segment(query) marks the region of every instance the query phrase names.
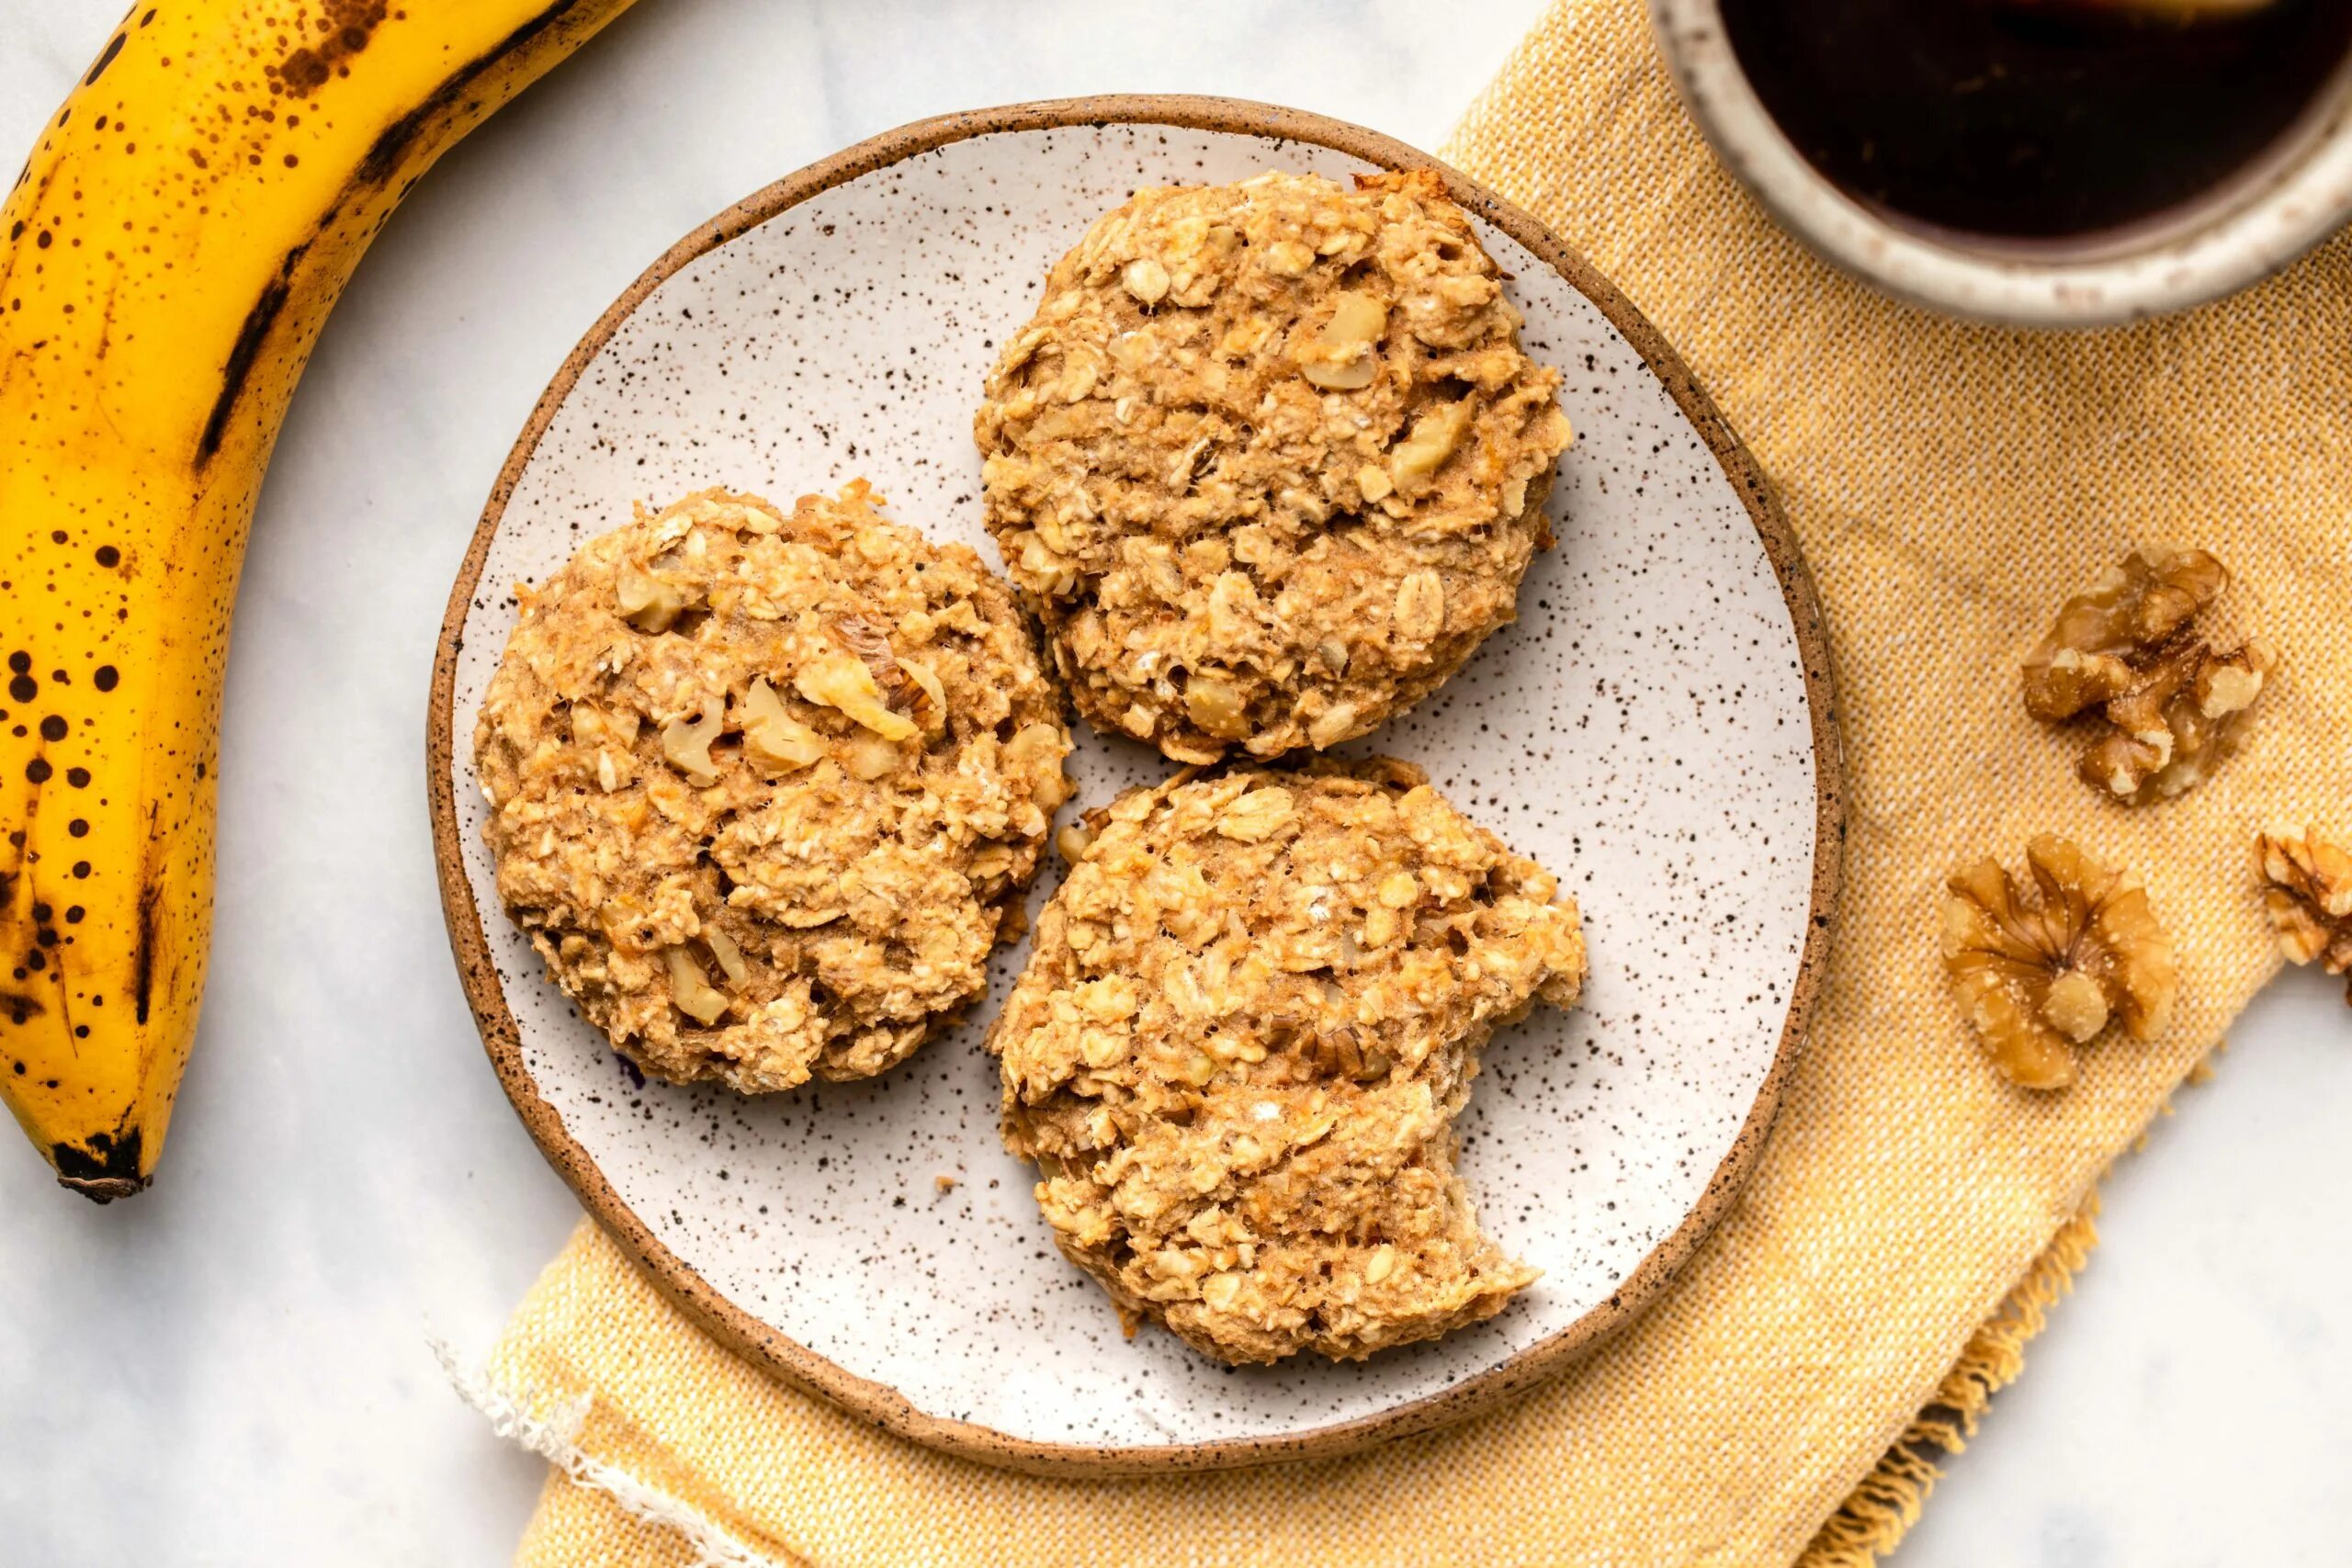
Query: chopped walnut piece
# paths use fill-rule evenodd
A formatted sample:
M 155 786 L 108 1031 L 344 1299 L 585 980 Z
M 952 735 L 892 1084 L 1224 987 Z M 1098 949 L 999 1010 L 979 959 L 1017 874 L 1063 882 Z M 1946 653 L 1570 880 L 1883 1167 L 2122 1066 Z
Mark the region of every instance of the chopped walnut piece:
M 2299 965 L 2319 962 L 2326 973 L 2352 976 L 2352 851 L 2312 827 L 2299 835 L 2290 829 L 2274 828 L 2256 838 L 2256 865 L 2265 884 L 2264 901 L 2283 956 Z M 2346 1001 L 2352 1005 L 2352 979 L 2347 980 Z
M 1388 321 L 1387 302 L 1370 293 L 1345 290 L 1334 296 L 1334 310 L 1321 331 L 1308 339 L 1298 352 L 1306 379 L 1321 389 L 1360 390 L 1372 385 L 1380 368 L 1377 351 Z
M 1226 806 L 1217 821 L 1217 830 L 1227 839 L 1252 843 L 1261 841 L 1283 830 L 1295 818 L 1295 804 L 1291 791 L 1271 785 L 1252 789 Z
M 897 772 L 904 757 L 898 744 L 873 734 L 856 734 L 849 738 L 842 745 L 842 763 L 849 775 L 863 782 L 874 782 Z
M 946 710 L 946 698 L 944 682 L 933 666 L 919 660 L 902 658 L 897 661 L 899 671 L 919 687 L 919 694 L 912 705 L 912 710 L 926 736 L 936 736 L 944 732 Z
M 613 743 L 624 749 L 633 745 L 640 726 L 640 716 L 633 710 L 627 709 L 607 713 L 585 703 L 574 703 L 570 710 L 570 728 L 573 744 L 590 750 Z
M 865 662 L 884 702 L 893 712 L 913 717 L 923 730 L 937 734 L 943 716 L 942 705 L 932 694 L 939 683 L 936 674 L 925 668 L 920 676 L 897 656 L 887 631 L 872 622 L 853 615 L 836 617 L 830 626 L 834 636 Z M 891 734 L 893 739 L 908 737 Z
M 705 701 L 697 719 L 674 718 L 664 725 L 660 736 L 664 760 L 698 789 L 718 784 L 720 774 L 709 752 L 710 745 L 719 738 L 725 722 L 724 703 L 715 698 Z
M 2173 951 L 2137 878 L 2104 865 L 2066 839 L 2041 833 L 2028 844 L 2029 881 L 2016 881 L 1990 857 L 1951 877 L 1941 918 L 1941 954 L 1956 997 L 1996 1066 L 2012 1081 L 2031 1089 L 2061 1089 L 2075 1079 L 2072 1045 L 2087 1043 L 2118 1018 L 2132 1040 L 2146 1041 L 2164 1028 L 2176 997 L 2177 978 Z
M 1207 675 L 1194 675 L 1189 682 L 1185 693 L 1186 711 L 1196 726 L 1218 739 L 1239 739 L 1247 735 L 1247 715 L 1240 695 L 1230 682 Z
M 2201 783 L 2241 738 L 2256 700 L 2279 660 L 2272 645 L 2256 636 L 2224 648 L 2216 604 L 2230 578 L 2220 560 L 2203 550 L 2134 550 L 2087 592 L 2069 599 L 2023 668 L 2023 695 L 2028 712 L 2045 722 L 2063 723 L 2095 712 L 2109 728 L 2083 752 L 2078 771 L 2087 782 L 2132 805 L 2170 798 Z
M 794 673 L 794 684 L 799 694 L 811 703 L 836 708 L 865 728 L 888 740 L 913 739 L 921 733 L 917 725 L 888 705 L 869 665 L 855 655 L 827 653 L 811 659 Z
M 766 677 L 754 678 L 738 707 L 737 724 L 742 734 L 744 757 L 763 778 L 776 778 L 822 760 L 829 753 L 825 739 L 789 714 Z
M 640 631 L 654 635 L 668 629 L 687 606 L 687 597 L 682 587 L 656 577 L 637 566 L 623 566 L 616 575 L 616 607 L 623 619 Z
M 729 1004 L 727 997 L 708 985 L 707 976 L 684 947 L 673 946 L 664 951 L 664 959 L 670 983 L 672 1002 L 682 1011 L 707 1028 L 726 1013 Z
M 1123 285 L 1130 294 L 1146 305 L 1155 304 L 1166 297 L 1170 280 L 1165 267 L 1149 258 L 1138 258 L 1126 264 L 1122 275 Z
M 751 976 L 749 967 L 740 947 L 727 932 L 716 925 L 706 925 L 703 932 L 704 940 L 726 976 L 729 986 L 741 987 L 746 984 Z
M 1468 400 L 1437 403 L 1417 420 L 1407 437 L 1396 446 L 1390 459 L 1389 475 L 1398 491 L 1416 495 L 1430 485 L 1436 472 L 1460 445 L 1470 427 L 1476 409 Z

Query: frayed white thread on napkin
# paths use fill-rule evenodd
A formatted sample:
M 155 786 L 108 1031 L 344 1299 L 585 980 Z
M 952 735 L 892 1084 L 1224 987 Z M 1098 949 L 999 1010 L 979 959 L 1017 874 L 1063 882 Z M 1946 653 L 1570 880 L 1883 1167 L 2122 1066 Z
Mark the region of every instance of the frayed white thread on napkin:
M 469 1371 L 445 1340 L 429 1335 L 427 1343 L 460 1398 L 489 1421 L 496 1435 L 546 1459 L 576 1483 L 608 1495 L 634 1517 L 677 1530 L 697 1552 L 695 1568 L 792 1568 L 789 1564 L 755 1551 L 695 1507 L 587 1453 L 577 1441 L 594 1402 L 585 1394 L 546 1402 L 544 1415 L 533 1414 L 542 1402 L 529 1401 L 497 1384 L 482 1365 Z

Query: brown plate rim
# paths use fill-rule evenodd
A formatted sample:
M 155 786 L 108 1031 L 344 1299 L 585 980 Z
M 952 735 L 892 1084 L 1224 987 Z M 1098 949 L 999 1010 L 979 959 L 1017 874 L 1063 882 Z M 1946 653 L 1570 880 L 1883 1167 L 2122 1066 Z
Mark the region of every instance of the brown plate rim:
M 608 308 L 573 349 L 542 395 L 496 479 L 453 586 L 435 653 L 427 720 L 427 784 L 439 886 L 453 953 L 491 1064 L 535 1142 L 599 1223 L 672 1301 L 733 1352 L 898 1436 L 973 1460 L 1039 1472 L 1132 1474 L 1213 1469 L 1348 1453 L 1461 1420 L 1525 1391 L 1629 1322 L 1656 1297 L 1721 1217 L 1757 1164 L 1816 998 L 1842 883 L 1842 773 L 1826 633 L 1797 539 L 1758 467 L 1676 353 L 1618 289 L 1532 216 L 1456 171 L 1396 140 L 1327 116 L 1238 99 L 1180 95 L 1106 95 L 1026 103 L 923 119 L 869 139 L 786 176 L 723 211 L 670 248 Z M 1776 1057 L 1740 1130 L 1695 1206 L 1600 1307 L 1500 1363 L 1438 1392 L 1374 1415 L 1282 1436 L 1159 1446 L 1100 1446 L 1040 1442 L 923 1413 L 892 1387 L 854 1375 L 738 1308 L 660 1241 L 620 1197 L 531 1080 L 463 864 L 454 795 L 452 717 L 457 655 L 490 544 L 522 471 L 579 376 L 609 338 L 657 287 L 690 261 L 823 191 L 904 160 L 978 135 L 1127 123 L 1274 137 L 1344 152 L 1380 166 L 1434 168 L 1455 202 L 1510 234 L 1593 302 L 1639 354 L 1696 429 L 1743 499 L 1779 580 L 1799 645 L 1810 714 L 1817 801 L 1810 920 Z

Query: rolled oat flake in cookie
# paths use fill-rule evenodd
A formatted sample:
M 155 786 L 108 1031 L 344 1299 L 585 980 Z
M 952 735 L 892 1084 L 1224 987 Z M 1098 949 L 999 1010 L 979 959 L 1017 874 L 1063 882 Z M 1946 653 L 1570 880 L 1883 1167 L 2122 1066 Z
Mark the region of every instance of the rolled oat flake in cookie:
M 1306 1349 L 1349 1360 L 1491 1316 L 1537 1275 L 1482 1234 L 1455 1165 L 1454 1128 L 1489 1036 L 1542 999 L 1564 1009 L 1577 1001 L 1587 969 L 1578 914 L 1552 876 L 1463 817 L 1406 764 L 1376 759 L 1291 771 L 1241 769 L 1132 792 L 1091 818 L 1077 863 L 1038 921 L 1033 954 L 989 1038 L 1001 1061 L 1006 1144 L 1042 1170 L 1035 1195 L 1064 1254 L 1104 1287 L 1127 1326 L 1157 1320 L 1207 1355 L 1230 1362 L 1268 1362 Z
M 1147 741 L 1183 762 L 1329 746 L 1364 733 L 1428 694 L 1512 615 L 1532 553 L 1551 542 L 1543 507 L 1571 431 L 1555 400 L 1559 377 L 1523 353 L 1498 270 L 1432 171 L 1358 176 L 1352 189 L 1317 176 L 1268 173 L 1233 186 L 1147 189 L 1099 221 L 1050 272 L 1036 318 L 1006 344 L 975 422 L 984 464 L 986 520 L 1017 586 L 1035 607 L 1080 712 L 1098 728 Z
M 1067 785 L 1059 707 L 1010 591 L 965 547 L 939 547 L 880 513 L 862 481 L 834 498 L 803 497 L 788 514 L 755 497 L 707 491 L 592 540 L 540 589 L 524 592 L 520 620 L 485 697 L 474 740 L 501 898 L 588 1020 L 644 1070 L 676 1082 L 715 1078 L 747 1093 L 873 1075 L 905 1058 L 943 1021 L 985 993 L 987 956 L 1011 926 Z

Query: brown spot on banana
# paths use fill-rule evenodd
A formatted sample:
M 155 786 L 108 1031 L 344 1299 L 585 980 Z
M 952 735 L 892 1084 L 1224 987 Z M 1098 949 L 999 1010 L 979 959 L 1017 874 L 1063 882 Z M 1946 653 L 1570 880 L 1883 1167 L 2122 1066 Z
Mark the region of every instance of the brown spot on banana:
M 120 52 L 128 39 L 127 33 L 118 32 L 113 36 L 84 79 L 84 86 L 93 85 Z M 60 123 L 63 124 L 63 116 L 60 117 Z
M 379 188 L 398 172 L 407 152 L 476 80 L 531 43 L 578 6 L 582 0 L 559 0 L 512 30 L 498 44 L 465 63 L 375 139 L 343 190 L 326 208 L 303 241 L 291 247 L 245 316 L 224 368 L 220 385 L 199 437 L 196 457 L 199 468 L 209 463 L 222 445 L 230 420 L 275 325 L 291 297 L 296 270 L 315 242 L 339 220 L 356 196 Z
M 137 928 L 134 966 L 133 997 L 136 1021 L 143 1025 L 149 1021 L 154 976 L 156 913 L 161 888 L 151 880 L 142 886 L 137 904 Z
M 400 170 L 402 156 L 440 115 L 450 110 L 468 88 L 483 74 L 522 50 L 579 6 L 580 0 L 560 0 L 517 26 L 497 44 L 456 71 L 421 102 L 380 134 L 358 164 L 355 183 L 380 186 Z
M 246 315 L 230 352 L 219 390 L 200 434 L 196 458 L 199 468 L 210 462 L 220 447 L 229 419 L 266 341 L 269 331 L 280 316 L 289 298 L 292 270 L 309 250 L 309 240 L 292 249 Z
M 292 51 L 279 64 L 266 68 L 274 93 L 284 92 L 303 96 L 311 96 L 342 67 L 345 59 L 365 48 L 375 29 L 386 18 L 389 7 L 385 0 L 325 0 L 325 13 L 319 24 L 325 34 L 319 43 Z

